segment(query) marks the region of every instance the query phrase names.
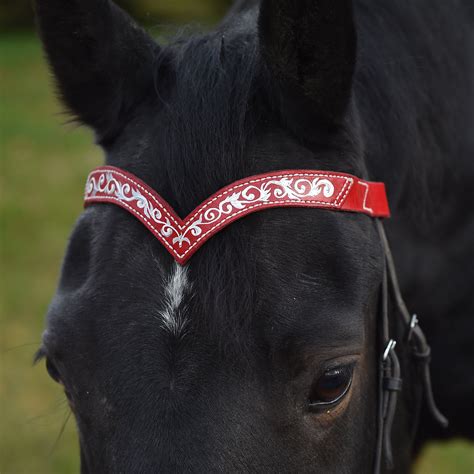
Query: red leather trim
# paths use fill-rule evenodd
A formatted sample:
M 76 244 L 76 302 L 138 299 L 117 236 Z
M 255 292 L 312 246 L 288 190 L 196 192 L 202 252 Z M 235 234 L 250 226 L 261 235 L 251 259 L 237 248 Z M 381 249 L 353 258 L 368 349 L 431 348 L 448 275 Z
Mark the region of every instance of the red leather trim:
M 92 171 L 87 180 L 85 194 L 85 206 L 95 203 L 106 202 L 115 204 L 125 209 L 143 223 L 167 249 L 177 262 L 183 264 L 208 240 L 215 234 L 231 223 L 249 214 L 266 208 L 281 207 L 307 207 L 363 213 L 373 217 L 389 217 L 390 214 L 384 184 L 365 181 L 349 174 L 326 171 L 304 170 L 287 170 L 257 175 L 237 181 L 223 188 L 203 202 L 184 219 L 180 218 L 171 207 L 161 196 L 133 174 L 112 166 L 103 166 Z

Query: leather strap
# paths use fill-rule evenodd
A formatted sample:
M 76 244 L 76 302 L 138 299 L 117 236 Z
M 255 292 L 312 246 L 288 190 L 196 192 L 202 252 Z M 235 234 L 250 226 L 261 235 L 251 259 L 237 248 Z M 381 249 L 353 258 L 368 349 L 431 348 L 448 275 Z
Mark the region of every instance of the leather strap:
M 425 398 L 428 408 L 433 419 L 440 425 L 445 428 L 450 424 L 447 419 L 438 408 L 434 399 L 432 388 L 430 372 L 430 360 L 431 350 L 426 337 L 420 325 L 416 315 L 410 315 L 402 295 L 399 284 L 394 261 L 382 222 L 377 220 L 380 235 L 385 252 L 386 262 L 393 295 L 395 301 L 399 312 L 402 316 L 407 328 L 407 341 L 411 346 L 412 354 L 416 360 L 420 365 Z
M 349 174 L 327 171 L 305 170 L 287 170 L 257 175 L 237 181 L 223 188 L 202 203 L 184 219 L 180 218 L 168 203 L 155 191 L 134 175 L 116 167 L 104 166 L 92 171 L 87 180 L 85 192 L 85 206 L 95 203 L 112 203 L 125 209 L 144 224 L 165 247 L 178 263 L 183 264 L 211 237 L 234 221 L 252 213 L 268 208 L 281 207 L 305 207 L 361 213 L 374 217 L 389 217 L 390 214 L 384 184 L 365 181 Z
M 377 427 L 377 435 L 374 464 L 374 474 L 380 474 L 382 470 L 382 459 L 385 458 L 385 466 L 389 469 L 394 469 L 394 463 L 391 440 L 391 434 L 396 408 L 398 394 L 402 389 L 401 369 L 395 349 L 396 344 L 395 340 L 390 338 L 390 330 L 388 308 L 390 295 L 389 286 L 396 305 L 396 311 L 401 317 L 407 329 L 407 336 L 406 341 L 415 360 L 419 363 L 421 371 L 421 379 L 425 399 L 432 417 L 443 427 L 448 426 L 448 421 L 437 408 L 432 391 L 429 364 L 431 351 L 417 318 L 416 315 L 410 316 L 400 290 L 394 261 L 382 222 L 377 219 L 377 226 L 384 253 L 385 264 L 382 288 L 381 315 L 381 328 L 383 347 L 381 353 L 379 367 L 379 395 Z

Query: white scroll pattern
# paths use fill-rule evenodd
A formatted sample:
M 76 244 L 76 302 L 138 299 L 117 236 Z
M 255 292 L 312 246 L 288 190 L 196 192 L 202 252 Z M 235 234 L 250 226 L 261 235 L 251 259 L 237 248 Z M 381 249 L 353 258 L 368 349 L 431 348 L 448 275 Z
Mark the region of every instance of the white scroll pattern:
M 132 204 L 143 212 L 146 217 L 158 225 L 161 235 L 165 238 L 172 238 L 172 243 L 182 247 L 183 243 L 191 244 L 190 237 L 200 237 L 206 227 L 220 221 L 224 217 L 257 205 L 283 200 L 297 203 L 323 195 L 327 199 L 333 197 L 335 190 L 334 185 L 330 180 L 320 176 L 316 177 L 283 177 L 266 181 L 264 180 L 247 185 L 231 193 L 221 200 L 217 200 L 215 207 L 209 206 L 205 207 L 192 218 L 189 224 L 185 223 L 181 225 L 173 220 L 136 186 L 127 182 L 124 183 L 115 178 L 113 171 L 104 171 L 99 174 L 91 174 L 86 184 L 86 198 L 93 198 L 98 194 L 107 196 L 114 200 Z

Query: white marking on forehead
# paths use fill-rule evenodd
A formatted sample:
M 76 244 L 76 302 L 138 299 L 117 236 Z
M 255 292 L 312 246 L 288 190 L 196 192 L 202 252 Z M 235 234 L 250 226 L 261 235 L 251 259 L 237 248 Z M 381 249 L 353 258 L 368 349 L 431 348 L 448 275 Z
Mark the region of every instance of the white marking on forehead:
M 172 270 L 165 283 L 164 290 L 164 308 L 159 312 L 163 322 L 163 326 L 175 335 L 180 335 L 186 326 L 185 309 L 183 306 L 184 297 L 189 294 L 192 286 L 188 277 L 187 268 L 182 266 L 175 262 Z

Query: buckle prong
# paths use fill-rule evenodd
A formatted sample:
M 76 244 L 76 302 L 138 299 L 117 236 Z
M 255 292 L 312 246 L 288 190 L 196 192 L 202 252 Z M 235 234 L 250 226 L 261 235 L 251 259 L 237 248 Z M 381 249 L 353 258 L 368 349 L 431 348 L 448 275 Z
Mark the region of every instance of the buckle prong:
M 383 354 L 383 361 L 385 361 L 387 360 L 390 353 L 390 352 L 394 350 L 397 343 L 395 340 L 391 339 L 388 342 Z
M 413 314 L 409 325 L 408 337 L 407 338 L 408 342 L 410 342 L 415 328 L 419 325 L 419 320 L 417 316 L 417 314 Z

